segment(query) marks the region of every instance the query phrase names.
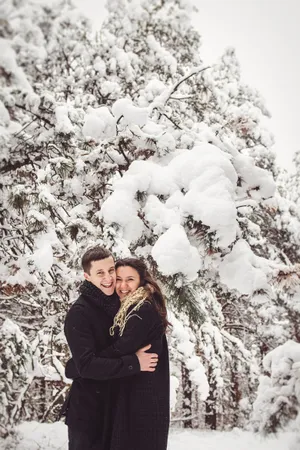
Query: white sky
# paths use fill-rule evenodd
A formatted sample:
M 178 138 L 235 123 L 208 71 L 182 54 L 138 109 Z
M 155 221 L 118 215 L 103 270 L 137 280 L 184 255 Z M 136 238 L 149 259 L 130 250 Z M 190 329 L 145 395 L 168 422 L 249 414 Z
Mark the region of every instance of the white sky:
M 229 46 L 235 47 L 241 65 L 243 80 L 259 89 L 266 101 L 267 106 L 272 114 L 272 118 L 269 122 L 270 129 L 274 132 L 276 140 L 275 148 L 279 164 L 289 169 L 292 169 L 292 157 L 295 151 L 300 149 L 300 141 L 298 137 L 298 126 L 300 130 L 300 115 L 298 111 L 298 103 L 300 99 L 300 0 L 193 0 L 199 11 L 193 18 L 194 24 L 202 36 L 202 50 L 201 54 L 205 63 L 212 63 L 220 56 L 225 48 Z M 106 13 L 105 6 L 106 0 L 72 0 L 90 18 L 96 26 L 100 25 Z

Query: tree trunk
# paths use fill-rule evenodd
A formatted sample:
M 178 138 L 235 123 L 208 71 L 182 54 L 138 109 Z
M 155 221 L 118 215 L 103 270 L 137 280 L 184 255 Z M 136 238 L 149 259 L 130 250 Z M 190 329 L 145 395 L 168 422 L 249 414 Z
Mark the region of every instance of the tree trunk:
M 206 401 L 206 408 L 205 423 L 206 427 L 212 430 L 216 430 L 217 426 L 217 421 L 216 400 L 216 383 L 214 379 L 212 377 L 212 372 L 210 367 L 209 366 L 208 375 L 208 381 L 210 388 L 209 395 Z
M 192 428 L 192 395 L 191 382 L 189 378 L 189 373 L 184 363 L 183 362 L 181 366 L 182 376 L 182 388 L 183 392 L 182 407 L 183 427 L 186 428 Z
M 234 367 L 231 374 L 231 379 L 232 399 L 232 403 L 231 408 L 233 411 L 233 416 L 232 418 L 234 427 L 235 426 L 239 426 L 239 418 L 240 420 L 239 411 L 239 403 L 241 399 L 242 395 L 240 390 L 239 379 L 238 373 L 235 367 Z

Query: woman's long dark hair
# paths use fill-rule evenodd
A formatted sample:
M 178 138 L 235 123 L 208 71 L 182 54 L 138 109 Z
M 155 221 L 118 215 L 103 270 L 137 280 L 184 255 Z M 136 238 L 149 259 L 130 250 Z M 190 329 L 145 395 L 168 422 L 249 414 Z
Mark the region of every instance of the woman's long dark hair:
M 136 258 L 129 258 L 118 259 L 115 265 L 116 270 L 120 267 L 130 267 L 134 269 L 138 272 L 140 279 L 140 287 L 145 287 L 149 292 L 149 298 L 153 303 L 161 317 L 165 333 L 171 325 L 167 319 L 167 314 L 166 303 L 164 297 L 158 284 L 154 279 L 152 275 L 149 271 L 145 263 L 141 260 Z

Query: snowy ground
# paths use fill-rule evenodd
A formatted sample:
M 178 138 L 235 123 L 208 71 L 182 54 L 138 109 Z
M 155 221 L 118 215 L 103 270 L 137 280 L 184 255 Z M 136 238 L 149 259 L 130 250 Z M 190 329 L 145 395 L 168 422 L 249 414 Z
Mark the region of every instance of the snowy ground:
M 292 443 L 296 439 L 290 434 L 282 434 L 277 437 L 265 439 L 260 438 L 250 433 L 237 430 L 229 432 L 215 432 L 185 431 L 177 429 L 171 431 L 169 450 L 273 450 L 293 450 Z M 53 424 L 41 424 L 34 422 L 28 423 L 24 423 L 18 428 L 19 432 L 19 442 L 9 446 L 9 441 L 0 440 L 0 450 L 67 450 L 67 427 L 61 422 Z

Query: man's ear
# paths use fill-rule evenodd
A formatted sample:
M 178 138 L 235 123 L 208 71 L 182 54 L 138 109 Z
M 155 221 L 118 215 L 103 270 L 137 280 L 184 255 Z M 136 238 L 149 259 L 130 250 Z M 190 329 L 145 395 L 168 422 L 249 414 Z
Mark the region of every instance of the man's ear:
M 84 278 L 89 281 L 89 273 L 88 275 L 85 271 L 84 273 Z

